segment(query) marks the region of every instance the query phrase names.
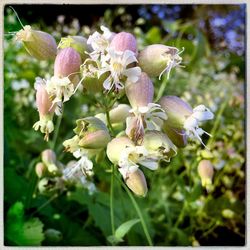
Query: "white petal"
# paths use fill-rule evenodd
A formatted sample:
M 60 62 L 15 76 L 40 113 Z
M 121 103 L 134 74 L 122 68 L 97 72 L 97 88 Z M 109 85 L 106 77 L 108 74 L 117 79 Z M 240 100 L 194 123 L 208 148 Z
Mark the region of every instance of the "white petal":
M 158 167 L 158 163 L 155 161 L 149 160 L 151 159 L 148 159 L 138 162 L 145 167 L 151 170 L 156 170 Z
M 139 77 L 141 73 L 141 71 L 140 67 L 133 67 L 135 68 L 131 68 L 124 70 L 123 74 L 127 76 L 128 77 L 128 81 L 133 82 L 131 83 L 136 83 L 134 82 L 138 81 Z

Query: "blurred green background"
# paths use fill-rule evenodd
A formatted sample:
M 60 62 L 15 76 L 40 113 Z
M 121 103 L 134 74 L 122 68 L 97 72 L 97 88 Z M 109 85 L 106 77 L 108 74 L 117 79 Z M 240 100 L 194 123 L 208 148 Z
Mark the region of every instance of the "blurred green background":
M 245 244 L 245 93 L 245 5 L 130 5 L 126 6 L 106 5 L 13 5 L 23 23 L 52 34 L 59 43 L 61 36 L 80 34 L 87 37 L 104 24 L 114 32 L 127 31 L 135 35 L 140 49 L 150 44 L 159 43 L 186 49 L 182 55 L 184 68 L 173 69 L 169 82 L 166 77 L 161 81 L 154 79 L 155 93 L 157 94 L 163 81 L 166 85 L 165 94 L 179 96 L 187 101 L 194 107 L 203 103 L 215 113 L 215 119 L 206 124 L 203 128 L 214 136 L 204 140 L 210 151 L 197 144 L 190 144 L 186 148 L 178 150 L 178 155 L 173 158 L 169 164 L 163 164 L 159 170 L 153 172 L 145 171 L 149 188 L 148 195 L 142 199 L 136 198 L 145 219 L 151 237 L 155 246 L 169 246 L 208 245 L 237 246 Z M 107 239 L 111 232 L 109 204 L 110 164 L 107 159 L 95 165 L 95 183 L 99 191 L 91 196 L 81 186 L 73 186 L 68 190 L 60 190 L 48 195 L 42 195 L 37 190 L 38 181 L 34 169 L 35 165 L 40 159 L 40 154 L 43 150 L 52 146 L 44 141 L 42 135 L 31 128 L 38 119 L 38 114 L 36 110 L 34 84 L 36 76 L 47 77 L 53 75 L 53 62 L 41 62 L 29 56 L 21 44 L 14 41 L 13 37 L 6 35 L 4 39 L 4 191 L 5 245 L 58 245 L 67 246 L 110 245 Z M 72 159 L 70 155 L 63 152 L 62 142 L 72 136 L 76 119 L 102 112 L 95 105 L 93 99 L 81 94 L 75 96 L 66 104 L 61 126 L 55 144 L 55 150 L 58 160 L 65 164 Z M 115 181 L 115 227 L 128 220 L 138 217 L 120 183 Z M 196 165 L 202 159 L 210 159 L 215 168 L 212 193 L 202 188 Z M 137 223 L 129 232 L 119 245 L 142 246 L 147 244 L 141 225 Z M 11 9 L 6 5 L 4 23 L 5 33 L 20 30 L 21 27 Z

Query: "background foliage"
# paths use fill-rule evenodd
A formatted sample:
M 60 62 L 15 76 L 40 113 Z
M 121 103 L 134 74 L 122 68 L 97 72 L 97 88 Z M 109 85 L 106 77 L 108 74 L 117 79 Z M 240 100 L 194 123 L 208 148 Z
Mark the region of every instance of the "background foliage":
M 14 6 L 24 24 L 49 32 L 59 41 L 62 36 L 79 34 L 87 36 L 99 27 L 103 23 L 115 32 L 124 30 L 132 33 L 136 36 L 139 48 L 154 43 L 160 43 L 186 49 L 182 55 L 185 68 L 174 69 L 168 82 L 166 78 L 154 81 L 155 93 L 164 91 L 164 94 L 180 96 L 193 106 L 203 103 L 215 113 L 215 120 L 206 124 L 205 130 L 214 135 L 205 141 L 210 150 L 204 149 L 201 145 L 191 144 L 178 152 L 169 165 L 163 164 L 160 169 L 154 172 L 145 171 L 149 188 L 148 197 L 141 199 L 135 198 L 140 206 L 154 244 L 158 246 L 181 245 L 245 245 L 245 144 L 244 119 L 245 47 L 244 49 L 245 5 L 210 6 L 198 5 L 94 6 L 37 6 Z M 55 149 L 58 160 L 65 164 L 71 159 L 69 154 L 63 152 L 62 142 L 73 135 L 74 121 L 79 118 L 101 112 L 93 99 L 81 93 L 66 104 L 58 137 L 54 136 L 49 144 L 44 141 L 42 135 L 33 130 L 32 126 L 39 117 L 34 102 L 34 80 L 36 76 L 50 76 L 53 71 L 52 62 L 40 62 L 30 57 L 21 44 L 14 42 L 11 37 L 5 35 L 4 42 L 4 183 L 5 245 L 63 245 L 67 246 L 110 245 L 108 238 L 111 234 L 110 214 L 109 207 L 110 163 L 107 158 L 95 165 L 95 182 L 99 191 L 91 196 L 80 186 L 73 186 L 66 190 L 60 190 L 49 195 L 41 195 L 37 190 L 38 179 L 34 171 L 34 166 L 40 159 L 40 153 L 47 148 Z M 115 228 L 128 220 L 137 219 L 137 215 L 128 196 L 118 181 L 115 181 Z M 197 171 L 197 164 L 202 159 L 210 159 L 216 169 L 213 183 L 213 190 L 209 193 L 202 187 Z M 118 245 L 147 245 L 140 223 L 135 220 L 127 225 L 130 230 Z M 6 5 L 5 12 L 5 32 L 16 31 L 21 28 L 11 10 Z M 47 229 L 54 229 L 53 233 Z

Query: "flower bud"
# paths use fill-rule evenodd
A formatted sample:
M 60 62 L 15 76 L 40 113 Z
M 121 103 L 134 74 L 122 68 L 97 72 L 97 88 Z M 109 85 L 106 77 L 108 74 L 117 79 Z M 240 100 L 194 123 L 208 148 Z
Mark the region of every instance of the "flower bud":
M 26 25 L 25 27 L 16 34 L 16 39 L 23 42 L 25 48 L 29 54 L 39 60 L 43 60 L 54 59 L 56 55 L 57 51 L 57 45 L 55 39 L 49 34 L 45 32 L 41 31 L 33 30 L 30 25 Z
M 155 45 L 150 45 L 145 48 L 141 51 L 139 52 L 138 59 L 139 66 L 141 67 L 142 71 L 146 72 L 149 76 L 149 77 L 153 77 L 160 76 L 166 71 L 169 75 L 171 68 L 181 63 L 182 58 L 179 55 L 180 52 L 177 48 L 164 45 L 160 44 L 153 44 Z
M 53 114 L 54 110 L 54 108 L 51 101 L 47 92 L 45 83 L 41 78 L 37 77 L 36 80 L 35 84 L 36 94 L 36 103 L 40 117 L 43 117 L 50 114 Z
M 233 219 L 233 218 L 235 215 L 234 211 L 233 211 L 229 209 L 223 209 L 222 212 L 222 216 L 227 219 Z
M 48 167 L 48 171 L 51 172 L 56 172 L 58 169 L 56 165 L 55 166 L 56 162 L 56 156 L 54 152 L 55 151 L 49 150 L 51 149 L 48 149 L 44 150 L 41 154 L 42 162 Z
M 67 77 L 71 74 L 78 72 L 79 72 L 81 63 L 81 58 L 79 53 L 74 49 L 70 47 L 62 49 L 61 49 L 56 57 L 54 67 L 54 76 L 61 78 L 66 77 Z M 72 79 L 74 76 L 75 75 L 72 75 Z
M 112 40 L 110 46 L 110 47 L 116 51 L 120 51 L 124 52 L 125 50 L 129 50 L 135 52 L 133 53 L 137 53 L 137 45 L 135 37 L 130 33 L 126 32 L 121 32 L 117 34 L 116 34 Z
M 110 116 L 110 120 L 112 124 L 125 122 L 127 117 L 130 115 L 129 110 L 132 108 L 128 105 L 126 104 L 119 104 L 119 105 L 111 110 L 109 114 Z
M 198 169 L 198 173 L 200 177 L 202 182 L 202 186 L 207 187 L 211 186 L 212 182 L 212 180 L 214 173 L 214 169 L 212 164 L 211 161 L 207 160 L 202 160 L 199 162 Z
M 106 146 L 111 139 L 111 138 L 107 130 L 97 130 L 99 131 L 87 133 L 86 135 L 82 137 L 82 138 L 79 142 L 79 146 L 89 149 L 95 149 L 102 148 L 106 147 Z
M 127 137 L 118 137 L 113 139 L 108 143 L 107 148 L 107 155 L 110 161 L 114 164 L 118 164 L 118 162 L 120 158 L 122 151 L 126 148 L 130 146 L 134 146 L 134 143 Z
M 140 169 L 137 169 L 136 171 L 129 173 L 127 178 L 125 180 L 126 185 L 130 188 L 129 189 L 133 191 L 133 193 L 134 193 L 139 196 L 145 197 L 147 193 L 148 189 L 147 187 L 147 183 L 145 177 L 143 173 Z
M 149 131 L 147 131 L 144 137 L 142 144 L 150 153 L 150 154 L 154 155 L 160 159 L 167 161 L 170 161 L 170 158 L 175 155 L 176 155 L 176 149 L 174 145 L 168 137 L 163 133 L 159 131 L 153 130 Z
M 35 170 L 36 174 L 38 177 L 39 178 L 43 177 L 43 176 L 46 171 L 46 167 L 42 162 L 38 162 L 35 167 Z
M 41 179 L 38 183 L 38 189 L 41 194 L 46 195 L 52 195 L 56 190 L 56 180 L 53 178 L 45 178 Z
M 168 117 L 168 118 L 165 123 L 172 128 L 181 129 L 183 129 L 184 125 L 184 123 L 189 116 L 193 113 L 193 111 L 190 105 L 178 97 L 176 96 L 165 96 L 161 98 L 159 102 L 162 108 L 166 113 Z
M 61 38 L 61 40 L 58 46 L 58 48 L 65 49 L 63 48 L 68 48 L 70 47 L 74 49 L 80 54 L 83 61 L 88 57 L 86 53 L 85 53 L 86 51 L 90 52 L 90 48 L 87 44 L 87 40 L 85 37 L 79 36 L 69 36 Z
M 162 128 L 163 132 L 166 133 L 166 134 L 169 138 L 174 144 L 176 146 L 179 148 L 182 148 L 186 146 L 187 144 L 187 136 L 184 129 L 180 129 L 172 128 L 169 126 L 168 126 L 167 122 L 165 122 Z
M 133 108 L 139 107 L 143 107 L 148 105 L 148 104 L 153 102 L 154 88 L 152 82 L 146 73 L 142 72 L 138 81 L 134 83 L 130 83 L 126 84 L 125 88 L 126 94 L 130 103 Z
M 44 234 L 46 238 L 46 240 L 50 241 L 48 242 L 53 242 L 55 243 L 60 241 L 61 239 L 62 241 L 62 233 L 60 231 L 53 229 L 47 229 L 44 233 Z

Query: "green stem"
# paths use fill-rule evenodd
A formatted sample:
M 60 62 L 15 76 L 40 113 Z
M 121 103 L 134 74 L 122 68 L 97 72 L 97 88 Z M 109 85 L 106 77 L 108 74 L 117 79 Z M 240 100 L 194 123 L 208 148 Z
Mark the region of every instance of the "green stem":
M 141 224 L 145 235 L 147 239 L 149 245 L 152 246 L 153 246 L 153 244 L 147 228 L 147 226 L 141 212 L 140 208 L 137 203 L 135 199 L 128 188 L 127 187 L 120 179 L 118 176 L 116 176 L 118 180 L 126 191 L 129 197 L 130 198 L 133 205 L 140 219 Z
M 110 215 L 111 221 L 112 235 L 115 235 L 115 231 L 114 216 L 114 207 L 113 203 L 114 191 L 114 165 L 112 165 L 111 181 L 110 192 Z
M 58 137 L 60 125 L 62 120 L 63 114 L 63 106 L 62 109 L 62 113 L 57 119 L 55 130 L 54 134 L 53 136 L 52 145 L 51 147 L 53 151 L 55 148 L 56 142 Z
M 112 135 L 114 135 L 114 130 L 111 123 L 110 119 L 109 110 L 104 111 L 106 112 L 106 117 L 108 126 Z
M 157 97 L 156 96 L 155 102 L 158 102 L 159 100 L 163 95 L 168 81 L 167 77 L 165 77 L 161 84 Z

